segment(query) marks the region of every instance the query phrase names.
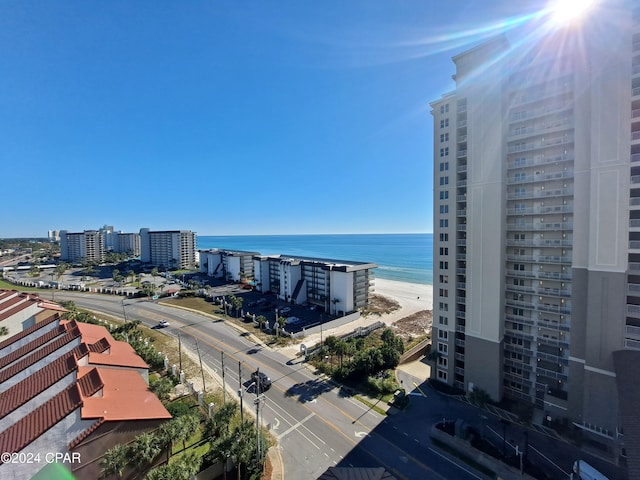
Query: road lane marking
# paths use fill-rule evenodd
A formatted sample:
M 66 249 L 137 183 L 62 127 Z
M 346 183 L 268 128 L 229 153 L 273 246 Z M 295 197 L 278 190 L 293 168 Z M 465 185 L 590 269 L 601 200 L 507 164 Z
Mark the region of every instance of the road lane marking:
M 286 435 L 305 423 L 306 421 L 315 416 L 315 415 L 314 411 L 304 418 L 304 419 L 293 425 L 291 427 L 281 434 L 277 436 L 278 441 L 279 440 Z
M 445 456 L 433 449 L 433 448 L 429 447 L 429 450 L 435 454 L 439 456 L 450 463 L 456 466 L 467 473 L 476 478 L 479 480 L 484 480 L 479 476 L 467 469 Z

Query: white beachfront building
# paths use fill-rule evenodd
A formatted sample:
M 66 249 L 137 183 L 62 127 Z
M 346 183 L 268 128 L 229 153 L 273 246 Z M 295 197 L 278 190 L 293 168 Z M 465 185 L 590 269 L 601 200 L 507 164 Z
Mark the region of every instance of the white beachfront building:
M 373 263 L 303 257 L 296 257 L 280 255 L 262 255 L 257 252 L 252 252 L 218 249 L 200 250 L 200 271 L 212 277 L 224 279 L 228 281 L 242 281 L 252 284 L 258 292 L 274 292 L 279 299 L 295 304 L 305 304 L 316 305 L 333 315 L 344 315 L 367 305 L 373 288 L 373 269 L 378 267 Z

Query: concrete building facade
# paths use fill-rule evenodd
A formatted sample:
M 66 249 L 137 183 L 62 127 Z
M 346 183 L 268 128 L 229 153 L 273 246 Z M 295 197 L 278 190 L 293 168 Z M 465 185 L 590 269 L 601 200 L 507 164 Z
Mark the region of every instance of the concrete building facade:
M 552 420 L 567 419 L 593 437 L 613 445 L 621 439 L 613 352 L 640 347 L 640 222 L 640 120 L 640 60 L 639 11 L 631 12 L 628 2 L 619 1 L 604 15 L 595 14 L 578 28 L 558 28 L 532 44 L 511 44 L 501 36 L 454 57 L 456 90 L 431 103 L 434 122 L 434 348 L 439 354 L 432 377 L 468 391 L 480 387 L 496 400 L 506 398 L 536 408 Z
M 254 270 L 256 289 L 263 292 L 272 291 L 282 300 L 297 304 L 310 304 L 319 306 L 332 315 L 343 315 L 367 306 L 373 287 L 373 274 L 372 269 L 378 266 L 373 263 L 356 262 L 302 257 L 276 256 L 263 256 L 259 255 L 254 257 Z
M 96 230 L 86 230 L 83 232 L 78 232 L 74 233 L 63 230 L 60 233 L 60 240 L 61 260 L 73 263 L 87 261 L 97 262 L 99 263 L 104 260 L 105 250 L 104 239 L 101 233 Z
M 236 251 L 220 249 L 199 250 L 200 268 L 200 272 L 205 273 L 211 277 L 224 279 L 228 281 L 245 281 L 249 282 L 254 280 L 254 266 L 253 257 L 260 254 L 257 252 L 252 252 Z
M 147 228 L 140 229 L 140 254 L 142 262 L 169 269 L 190 269 L 194 267 L 196 263 L 196 234 L 188 230 L 156 231 L 151 231 Z
M 140 234 L 136 233 L 129 233 L 117 232 L 117 242 L 115 251 L 117 252 L 126 253 L 133 257 L 137 257 L 141 255 L 140 238 Z

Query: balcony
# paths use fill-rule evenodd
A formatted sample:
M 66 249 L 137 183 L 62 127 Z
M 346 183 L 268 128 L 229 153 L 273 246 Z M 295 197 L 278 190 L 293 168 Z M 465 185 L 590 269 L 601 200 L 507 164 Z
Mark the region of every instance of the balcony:
M 640 248 L 640 241 L 635 241 L 631 240 L 633 241 L 629 241 L 629 249 L 634 250 L 639 250 Z
M 462 165 L 457 165 L 456 170 L 457 173 L 463 173 L 467 172 L 467 165 L 465 164 L 460 164 Z
M 625 328 L 625 336 L 628 337 L 635 337 L 639 339 L 640 339 L 640 327 L 628 325 L 626 325 Z
M 462 120 L 462 121 L 457 122 L 457 128 L 465 128 L 467 126 L 467 122 L 466 120 Z
M 466 312 L 464 311 L 456 310 L 455 315 L 456 313 L 456 317 L 462 319 L 466 319 Z
M 467 243 L 466 239 L 457 239 L 456 241 L 456 245 L 459 246 L 466 246 L 467 244 Z
M 459 289 L 466 289 L 466 283 L 464 282 L 456 282 L 456 288 Z
M 569 239 L 544 239 L 522 240 L 515 240 L 511 239 L 507 241 L 507 246 L 514 246 L 537 247 L 552 247 L 571 246 L 573 245 L 573 241 Z
M 640 228 L 640 219 L 630 219 L 629 222 L 629 227 L 632 228 Z
M 631 296 L 636 296 L 640 295 L 640 284 L 637 284 L 629 283 L 627 288 L 628 294 L 633 295 Z
M 462 296 L 456 296 L 456 303 L 465 304 L 466 302 L 466 297 Z
M 573 226 L 572 222 L 537 223 L 526 222 L 522 223 L 506 223 L 507 230 L 521 231 L 525 231 L 529 230 L 534 231 L 547 231 L 568 230 L 572 230 Z
M 636 154 L 631 154 L 630 161 L 632 163 L 640 162 L 640 153 L 634 153 Z
M 572 107 L 570 102 L 559 101 L 545 106 L 542 108 L 533 109 L 510 114 L 509 119 L 509 123 L 515 123 L 533 119 L 534 118 L 548 116 L 554 114 L 560 113 Z
M 464 253 L 459 253 L 457 254 L 456 255 L 456 260 L 461 261 L 466 261 L 466 254 Z
M 461 179 L 463 180 L 458 180 L 456 184 L 457 187 L 466 187 L 467 185 L 467 180 L 465 179 Z
M 567 135 L 565 136 L 552 138 L 544 141 L 533 142 L 529 143 L 522 143 L 515 145 L 508 146 L 507 153 L 513 153 L 529 151 L 537 149 L 566 144 L 570 144 L 574 140 L 572 136 Z
M 457 137 L 457 143 L 466 143 L 467 139 L 467 135 L 461 135 Z
M 564 323 L 548 321 L 549 320 L 538 320 L 536 323 L 539 328 L 544 328 L 548 330 L 554 330 L 558 331 L 569 332 L 570 328 L 568 324 Z
M 636 318 L 640 318 L 640 305 L 628 304 L 627 305 L 627 314 L 632 316 Z
M 640 94 L 640 87 L 637 87 L 632 89 L 632 96 L 639 96 Z
M 457 153 L 457 158 L 465 158 L 467 155 L 467 150 L 465 149 L 461 150 L 460 149 Z
M 456 230 L 458 231 L 465 232 L 466 230 L 467 225 L 465 224 L 457 224 L 456 226 Z
M 554 164 L 560 162 L 574 161 L 574 154 L 567 154 L 565 155 L 558 155 L 551 157 L 544 156 L 538 157 L 531 159 L 521 160 L 509 162 L 506 168 L 511 169 L 522 168 L 534 166 L 541 166 L 549 164 Z
M 507 199 L 510 200 L 540 198 L 556 197 L 567 196 L 573 195 L 573 188 L 562 188 L 560 189 L 546 190 L 538 190 L 531 192 L 518 192 L 520 193 L 513 192 L 507 194 Z
M 531 326 L 534 326 L 535 322 L 530 318 L 516 315 L 506 315 L 506 320 Z
M 455 345 L 459 347 L 465 347 L 465 341 L 461 339 L 455 339 Z
M 562 179 L 569 178 L 573 178 L 574 174 L 573 171 L 563 171 L 561 172 L 554 172 L 530 175 L 519 175 L 512 177 L 507 177 L 507 185 L 530 183 L 542 182 L 552 180 Z
M 548 214 L 552 214 L 573 213 L 573 205 L 555 205 L 553 206 L 546 206 L 542 207 L 540 206 L 520 208 L 511 208 L 507 209 L 507 215 L 529 215 Z
M 459 195 L 456 197 L 456 201 L 461 202 L 466 202 L 467 200 L 467 199 L 466 195 Z

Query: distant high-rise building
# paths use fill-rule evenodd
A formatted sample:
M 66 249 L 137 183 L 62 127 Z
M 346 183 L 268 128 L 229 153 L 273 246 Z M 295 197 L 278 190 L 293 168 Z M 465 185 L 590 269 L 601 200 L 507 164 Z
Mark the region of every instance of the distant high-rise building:
M 48 233 L 48 240 L 51 242 L 59 242 L 60 240 L 60 231 L 58 230 L 49 230 Z
M 117 232 L 115 232 L 114 227 L 106 224 L 98 230 L 103 238 L 105 249 L 106 252 L 117 251 L 118 245 Z
M 60 232 L 60 240 L 61 260 L 74 263 L 86 261 L 99 262 L 103 262 L 105 253 L 103 236 L 96 230 L 85 230 L 84 232 L 72 233 L 64 230 Z
M 132 257 L 136 257 L 140 256 L 141 249 L 140 248 L 140 235 L 137 233 L 126 233 L 118 232 L 117 237 L 116 252 L 127 253 Z
M 151 231 L 147 228 L 140 229 L 140 250 L 141 260 L 146 263 L 150 263 L 156 266 L 171 269 L 189 269 L 194 267 L 196 263 L 196 234 L 188 230 L 158 231 Z
M 433 348 L 439 353 L 432 377 L 470 392 L 479 387 L 496 400 L 505 398 L 537 408 L 552 420 L 567 419 L 589 435 L 614 445 L 620 440 L 625 370 L 624 362 L 613 362 L 619 352 L 640 351 L 640 9 L 630 14 L 627 2 L 613 2 L 580 25 L 548 32 L 543 39 L 512 44 L 501 36 L 454 57 L 456 89 L 431 103 L 434 120 L 434 310 Z

